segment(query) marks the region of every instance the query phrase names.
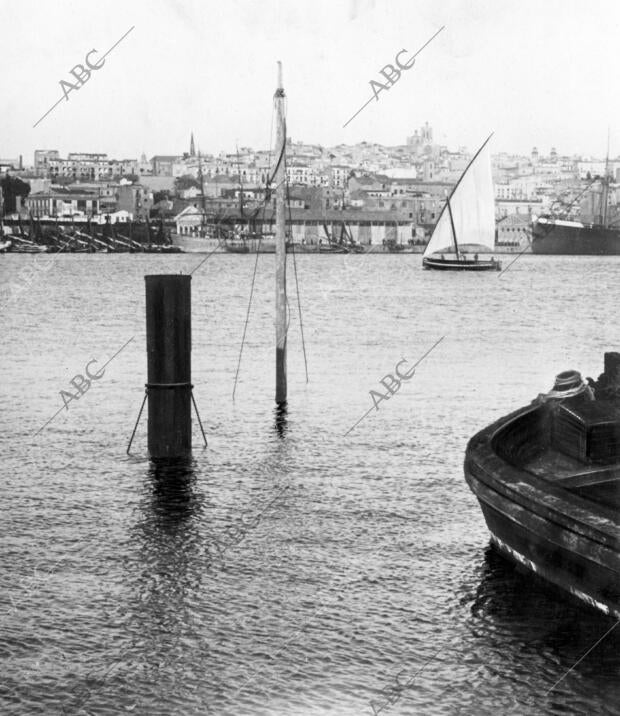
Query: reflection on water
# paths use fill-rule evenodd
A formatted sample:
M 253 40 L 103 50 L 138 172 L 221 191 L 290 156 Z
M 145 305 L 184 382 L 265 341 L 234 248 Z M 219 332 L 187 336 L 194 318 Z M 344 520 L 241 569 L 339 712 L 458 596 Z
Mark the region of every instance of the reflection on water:
M 200 507 L 200 500 L 196 492 L 195 463 L 190 457 L 179 459 L 151 459 L 148 473 L 147 486 L 150 484 L 152 491 L 151 509 L 154 516 L 158 516 L 163 524 L 174 525 L 182 523 L 197 514 Z
M 195 463 L 191 460 L 151 461 L 143 483 L 143 492 L 137 521 L 130 533 L 135 546 L 125 579 L 131 586 L 131 594 L 127 600 L 129 606 L 124 633 L 132 635 L 130 650 L 143 665 L 145 683 L 153 679 L 150 698 L 167 679 L 173 681 L 182 677 L 184 638 L 191 638 L 192 606 L 192 595 L 201 589 L 204 570 L 202 566 L 203 553 L 199 526 L 203 511 L 202 495 L 197 485 Z
M 541 635 L 540 623 L 560 625 L 560 631 L 580 627 L 587 625 L 597 630 L 608 628 L 615 620 L 588 608 L 575 598 L 568 597 L 563 590 L 557 589 L 543 580 L 511 562 L 498 553 L 490 544 L 484 552 L 484 561 L 479 569 L 480 579 L 471 607 L 471 614 L 474 619 L 494 621 L 497 625 L 513 626 L 521 630 L 528 630 L 523 635 L 529 640 L 536 638 L 549 638 L 553 640 L 558 632 L 556 628 Z M 569 641 L 576 638 L 578 631 L 574 630 L 569 637 Z M 560 640 L 556 645 L 561 646 Z
M 606 704 L 599 713 L 618 714 L 620 662 L 620 629 L 614 629 L 592 650 L 593 645 L 614 625 L 615 620 L 592 610 L 539 578 L 514 565 L 489 545 L 484 554 L 484 559 L 475 571 L 478 582 L 473 593 L 461 599 L 463 605 L 469 604 L 470 617 L 466 622 L 471 640 L 479 644 L 482 638 L 489 653 L 511 654 L 513 672 L 518 681 L 520 673 L 534 683 L 537 670 L 546 675 L 538 691 L 533 688 L 530 702 L 524 701 L 525 706 L 545 704 L 551 713 L 585 713 L 589 711 L 567 711 L 566 695 L 570 695 L 573 666 L 591 649 L 579 666 L 579 681 L 588 684 L 588 689 L 607 695 Z
M 279 437 L 281 438 L 285 437 L 288 428 L 287 417 L 288 411 L 288 407 L 287 402 L 276 405 L 275 410 L 275 422 L 274 424 L 275 430 Z

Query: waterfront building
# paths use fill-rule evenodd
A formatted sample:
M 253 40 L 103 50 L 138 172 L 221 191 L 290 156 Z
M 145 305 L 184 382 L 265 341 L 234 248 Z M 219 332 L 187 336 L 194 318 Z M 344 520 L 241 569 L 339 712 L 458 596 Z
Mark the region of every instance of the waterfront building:
M 496 222 L 496 239 L 495 246 L 497 250 L 514 251 L 524 250 L 531 242 L 532 231 L 531 230 L 532 222 L 530 214 L 511 214 L 503 217 Z
M 202 209 L 193 204 L 184 207 L 183 210 L 174 217 L 174 221 L 176 228 L 176 233 L 183 236 L 199 236 L 202 228 L 205 222 L 205 215 Z
M 136 184 L 111 183 L 107 184 L 91 183 L 77 183 L 66 187 L 49 185 L 41 190 L 33 181 L 30 195 L 24 199 L 24 205 L 27 212 L 35 216 L 70 217 L 76 215 L 94 216 L 100 214 L 124 212 L 132 219 L 147 216 L 153 204 L 152 194 L 146 187 Z M 39 182 L 49 182 L 50 180 L 39 180 Z
M 355 241 L 367 246 L 382 246 L 388 243 L 398 243 L 406 246 L 413 242 L 419 243 L 419 237 L 414 224 L 410 219 L 405 219 L 397 212 L 380 212 L 349 210 L 319 209 L 320 210 L 302 208 L 303 200 L 296 200 L 296 207 L 291 207 L 290 220 L 287 224 L 291 241 L 296 244 L 316 245 L 327 240 L 326 230 L 336 240 L 344 233 L 349 234 Z M 198 236 L 206 220 L 202 208 L 196 204 L 185 206 L 174 218 L 177 234 L 184 236 Z M 248 217 L 239 215 L 237 200 L 224 204 L 225 199 L 207 201 L 206 215 L 211 222 L 213 218 L 226 209 L 227 224 L 248 228 Z M 253 221 L 252 230 L 265 233 L 273 232 L 275 228 L 275 209 L 271 206 L 259 213 Z
M 76 215 L 92 216 L 99 213 L 101 208 L 101 197 L 95 193 L 84 191 L 73 191 L 58 189 L 53 191 L 32 193 L 26 198 L 24 204 L 28 213 L 36 217 L 47 217 L 70 218 Z

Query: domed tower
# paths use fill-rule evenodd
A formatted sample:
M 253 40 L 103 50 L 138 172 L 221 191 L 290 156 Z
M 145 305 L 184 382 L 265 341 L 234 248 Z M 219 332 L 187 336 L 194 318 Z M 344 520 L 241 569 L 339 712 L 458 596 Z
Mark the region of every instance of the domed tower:
M 532 164 L 537 164 L 539 160 L 539 154 L 537 148 L 538 147 L 533 147 L 531 154 L 531 158 Z

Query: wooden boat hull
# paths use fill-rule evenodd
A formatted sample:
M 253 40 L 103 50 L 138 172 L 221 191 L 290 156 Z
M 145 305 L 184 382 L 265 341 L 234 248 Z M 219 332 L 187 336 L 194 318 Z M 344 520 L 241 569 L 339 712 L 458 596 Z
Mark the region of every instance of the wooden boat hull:
M 183 253 L 223 253 L 225 250 L 223 246 L 223 242 L 219 239 L 212 237 L 191 236 L 172 233 L 171 238 L 173 245 L 179 247 Z
M 50 251 L 48 245 L 25 245 L 14 245 L 8 249 L 9 252 L 14 253 L 42 253 Z
M 430 269 L 448 271 L 499 271 L 501 268 L 501 262 L 494 260 L 478 260 L 447 258 L 423 257 L 423 268 Z
M 262 241 L 252 239 L 241 243 L 234 243 L 231 241 L 225 241 L 224 246 L 225 252 L 247 254 L 247 253 L 276 254 L 276 246 L 275 242 L 270 240 Z M 292 252 L 292 244 L 287 241 L 286 246 L 287 252 Z
M 246 254 L 250 252 L 250 250 L 248 246 L 244 244 L 238 245 L 233 245 L 226 242 L 224 246 L 226 252 L 235 253 Z
M 493 543 L 501 554 L 599 611 L 620 619 L 620 521 L 617 509 L 597 503 L 563 487 L 562 480 L 550 481 L 512 464 L 501 453 L 498 444 L 509 434 L 514 438 L 512 445 L 526 445 L 534 432 L 544 424 L 544 406 L 529 406 L 495 423 L 473 437 L 467 448 L 465 463 L 465 479 L 479 502 Z
M 295 253 L 299 254 L 303 253 L 336 254 L 346 254 L 350 252 L 349 248 L 343 245 L 327 244 L 293 244 L 292 247 Z
M 153 244 L 145 244 L 143 250 L 146 253 L 155 253 L 176 254 L 183 253 L 183 250 L 179 246 L 168 244 L 163 245 Z

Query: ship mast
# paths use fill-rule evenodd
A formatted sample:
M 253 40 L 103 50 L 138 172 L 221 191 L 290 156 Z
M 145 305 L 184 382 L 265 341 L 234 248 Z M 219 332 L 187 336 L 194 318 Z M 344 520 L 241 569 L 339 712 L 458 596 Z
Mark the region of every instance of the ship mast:
M 239 154 L 239 150 L 237 145 L 236 149 L 237 165 L 237 169 L 239 177 L 239 207 L 240 217 L 239 222 L 240 230 L 240 236 L 243 240 L 244 232 L 244 198 L 242 177 Z M 249 221 L 248 219 L 247 233 L 248 235 L 250 231 Z
M 447 204 L 454 242 L 455 248 L 456 258 L 459 259 L 459 250 L 456 233 L 451 206 L 450 203 L 450 199 L 448 196 Z
M 240 165 L 239 152 L 238 145 L 236 149 L 237 165 L 237 169 L 239 177 L 239 205 L 240 217 L 243 218 L 244 214 L 243 187 L 241 169 Z
M 287 337 L 286 314 L 287 310 L 286 287 L 286 249 L 285 226 L 285 185 L 286 169 L 285 165 L 286 135 L 284 108 L 285 97 L 282 79 L 282 64 L 278 61 L 278 84 L 274 97 L 277 117 L 276 154 L 278 158 L 274 175 L 276 183 L 276 219 L 275 223 L 276 263 L 276 388 L 275 401 L 280 406 L 286 404 L 287 400 L 286 347 Z
M 608 126 L 607 150 L 605 166 L 605 174 L 603 182 L 601 200 L 602 204 L 601 208 L 602 210 L 601 223 L 606 229 L 607 225 L 608 204 L 609 182 L 609 158 L 610 136 L 610 131 Z
M 206 234 L 205 226 L 206 218 L 206 208 L 204 192 L 204 185 L 201 162 L 201 155 L 199 149 L 198 154 L 198 176 L 200 184 L 201 202 L 202 206 L 201 227 L 201 235 L 203 238 Z M 192 139 L 193 141 L 193 134 Z

